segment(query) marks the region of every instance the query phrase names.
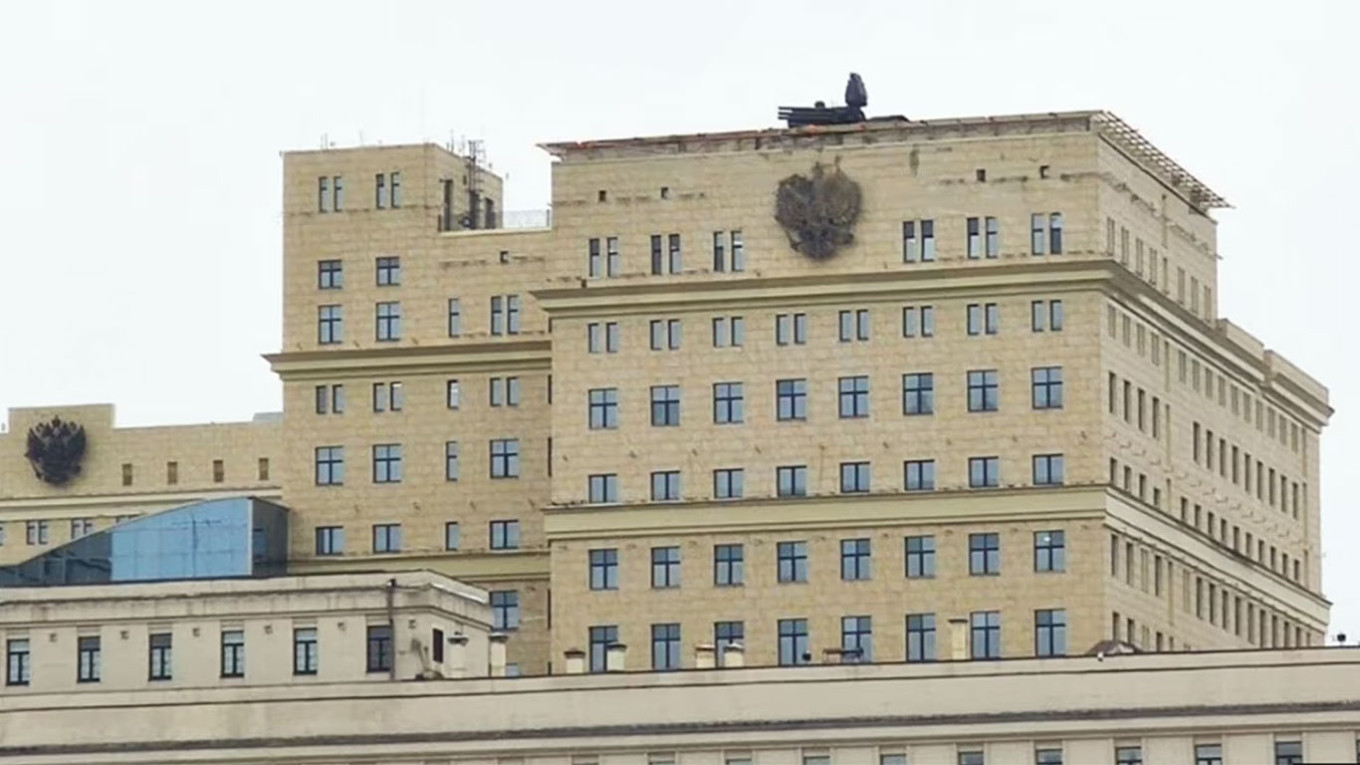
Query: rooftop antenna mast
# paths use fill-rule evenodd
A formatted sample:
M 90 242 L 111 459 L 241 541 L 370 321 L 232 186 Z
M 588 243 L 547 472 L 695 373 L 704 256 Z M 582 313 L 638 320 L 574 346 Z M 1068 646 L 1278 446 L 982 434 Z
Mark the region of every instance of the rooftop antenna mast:
M 491 208 L 491 201 L 483 199 L 483 171 L 486 161 L 484 141 L 480 139 L 467 139 L 464 159 L 467 174 L 468 210 L 464 228 L 473 229 L 494 227 L 494 212 Z

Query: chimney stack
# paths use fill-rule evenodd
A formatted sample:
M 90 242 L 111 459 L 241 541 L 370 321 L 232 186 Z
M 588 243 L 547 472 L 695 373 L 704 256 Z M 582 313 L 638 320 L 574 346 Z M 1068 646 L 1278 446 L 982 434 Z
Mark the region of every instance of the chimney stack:
M 622 672 L 626 670 L 626 653 L 627 649 L 625 644 L 616 642 L 608 645 L 606 651 L 606 672 Z
M 447 639 L 448 645 L 446 656 L 446 676 L 453 679 L 466 677 L 468 636 L 463 634 L 454 634 Z
M 716 665 L 716 659 L 715 648 L 712 644 L 700 643 L 695 646 L 695 669 L 713 669 Z
M 506 677 L 507 668 L 506 645 L 509 637 L 505 633 L 495 632 L 489 636 L 489 676 L 494 677 Z
M 954 661 L 965 661 L 970 659 L 968 619 L 960 617 L 949 619 L 951 647 L 950 659 Z
M 574 675 L 584 674 L 586 669 L 585 656 L 585 652 L 578 649 L 570 649 L 565 652 L 565 674 Z
M 742 644 L 738 642 L 727 642 L 722 645 L 722 663 L 725 668 L 739 668 L 744 667 L 744 650 Z

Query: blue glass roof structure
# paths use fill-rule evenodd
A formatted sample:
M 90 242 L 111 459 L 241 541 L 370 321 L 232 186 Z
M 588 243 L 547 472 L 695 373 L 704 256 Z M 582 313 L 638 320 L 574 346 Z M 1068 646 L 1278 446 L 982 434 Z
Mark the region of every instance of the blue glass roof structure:
M 288 544 L 288 509 L 256 497 L 236 497 L 203 501 L 130 520 L 70 542 L 21 563 L 0 567 L 0 587 L 29 587 L 279 576 L 285 573 Z

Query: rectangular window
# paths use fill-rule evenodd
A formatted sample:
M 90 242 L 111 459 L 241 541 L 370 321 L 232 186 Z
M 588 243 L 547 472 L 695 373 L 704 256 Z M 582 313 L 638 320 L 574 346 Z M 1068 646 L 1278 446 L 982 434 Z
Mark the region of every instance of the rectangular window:
M 1046 327 L 1049 331 L 1056 332 L 1063 331 L 1065 324 L 1065 312 L 1063 300 L 1031 301 L 1032 325 L 1032 332 L 1043 332 Z
M 1304 765 L 1302 742 L 1298 741 L 1282 741 L 1274 743 L 1275 765 Z M 1357 754 L 1360 754 L 1360 744 L 1357 744 Z
M 933 220 L 903 221 L 903 262 L 907 263 L 924 262 L 933 262 L 936 258 L 936 249 Z
M 726 246 L 724 232 L 716 230 L 713 234 L 713 271 L 719 273 L 723 272 L 727 270 L 726 252 Z
M 914 338 L 918 337 L 925 338 L 933 337 L 935 333 L 935 315 L 933 306 L 928 305 L 924 306 L 907 306 L 903 308 L 903 338 Z
M 387 524 L 373 524 L 372 529 L 372 550 L 375 554 L 380 553 L 399 553 L 402 549 L 402 528 L 400 524 L 394 523 Z
M 744 622 L 738 621 L 723 621 L 714 623 L 714 631 L 716 655 L 716 659 L 719 666 L 723 665 L 725 649 L 728 645 L 740 644 L 744 643 Z M 728 765 L 743 765 L 729 758 L 727 761 Z M 749 760 L 745 760 L 744 765 L 750 765 Z
M 678 274 L 682 272 L 681 235 L 674 233 L 668 235 L 668 269 L 670 274 Z
M 903 375 L 903 415 L 926 415 L 934 413 L 934 390 L 933 373 L 911 373 Z
M 778 542 L 777 547 L 777 580 L 781 583 L 799 583 L 808 581 L 808 560 L 807 543 L 802 540 L 792 542 Z
M 455 552 L 461 548 L 461 527 L 458 521 L 449 521 L 444 524 L 444 551 Z
M 448 336 L 452 338 L 455 337 L 461 337 L 463 333 L 461 302 L 459 298 L 452 298 L 448 300 Z
M 744 546 L 740 544 L 723 544 L 714 546 L 714 585 L 719 586 L 740 586 L 744 584 Z
M 293 671 L 294 675 L 317 675 L 319 664 L 318 638 L 316 628 L 295 628 L 293 633 L 294 639 L 294 662 Z
M 731 316 L 729 317 L 720 317 L 713 319 L 713 341 L 714 347 L 744 347 L 745 333 L 745 322 L 743 316 Z
M 1047 253 L 1046 230 L 1046 216 L 1041 213 L 1036 213 L 1031 216 L 1031 251 L 1033 255 L 1043 255 Z
M 491 550 L 512 550 L 519 549 L 521 537 L 519 520 L 498 520 L 491 521 L 489 526 L 490 546 Z
M 936 571 L 936 548 L 934 536 L 909 536 L 905 538 L 906 578 L 934 578 Z
M 461 475 L 460 443 L 456 441 L 448 441 L 446 444 L 445 454 L 446 468 L 446 481 L 460 481 Z
M 651 350 L 678 350 L 681 346 L 681 321 L 677 319 L 668 319 L 666 320 L 651 320 L 650 325 Z
M 983 251 L 981 229 L 981 220 L 977 217 L 970 217 L 966 219 L 966 257 L 969 259 L 980 259 Z
M 1057 656 L 1063 656 L 1067 654 L 1067 636 L 1066 613 L 1063 609 L 1048 609 L 1035 611 L 1035 655 L 1040 657 Z
M 6 662 L 7 666 L 6 685 L 15 686 L 28 686 L 31 682 L 31 657 L 29 640 L 25 638 L 13 638 L 6 641 Z
M 499 631 L 513 631 L 519 629 L 521 621 L 521 612 L 519 592 L 514 590 L 490 591 L 490 602 L 493 618 L 493 629 Z
M 344 528 L 340 526 L 323 526 L 315 528 L 315 555 L 343 555 L 345 548 L 345 541 Z
M 1031 373 L 1032 381 L 1032 405 L 1034 409 L 1062 409 L 1064 404 L 1062 367 L 1058 366 L 1033 368 Z
M 936 489 L 936 465 L 934 460 L 909 460 L 904 462 L 904 488 L 908 491 L 927 491 Z
M 652 669 L 658 671 L 675 670 L 680 668 L 680 652 L 681 630 L 679 623 L 652 624 Z
M 999 457 L 993 456 L 989 457 L 977 457 L 969 458 L 969 487 L 974 488 L 994 488 L 999 486 Z
M 245 676 L 245 641 L 244 630 L 223 630 L 220 636 L 220 673 L 222 678 L 240 678 Z
M 329 211 L 330 197 L 330 181 L 329 177 L 323 176 L 318 179 L 318 213 L 325 213 Z
M 718 499 L 736 499 L 744 496 L 744 470 L 740 468 L 726 468 L 713 470 L 714 486 L 714 497 Z
M 1039 572 L 1060 572 L 1065 571 L 1065 531 L 1041 531 L 1034 534 L 1034 571 Z
M 390 205 L 392 209 L 401 208 L 403 197 L 400 172 L 395 171 L 390 174 Z
M 997 659 L 1001 657 L 1001 634 L 1000 611 L 985 611 L 970 613 L 971 641 L 971 656 L 973 660 L 988 659 Z
M 1061 485 L 1064 481 L 1064 458 L 1062 454 L 1044 454 L 1042 455 L 1034 455 L 1032 459 L 1033 477 L 1033 482 L 1035 486 L 1048 485 Z
M 461 388 L 460 381 L 456 379 L 449 379 L 446 384 L 446 405 L 448 409 L 459 409 L 461 405 Z
M 783 666 L 811 663 L 811 655 L 809 645 L 808 619 L 779 619 L 778 624 L 778 663 Z
M 744 239 L 742 230 L 734 230 L 729 233 L 729 238 L 731 253 L 731 271 L 736 272 L 744 272 L 746 269 L 746 255 L 744 247 Z
M 390 672 L 392 668 L 393 648 L 393 629 L 391 625 L 385 624 L 367 625 L 366 636 L 366 671 L 371 673 L 380 672 Z
M 967 334 L 971 336 L 986 335 L 998 335 L 1000 316 L 998 303 L 975 304 L 966 305 Z
M 681 497 L 681 475 L 679 470 L 671 470 L 669 471 L 655 471 L 651 473 L 651 501 L 678 501 Z
M 588 241 L 588 278 L 598 278 L 602 276 L 604 272 L 603 263 L 603 255 L 601 247 L 601 240 L 598 238 L 590 238 Z
M 494 479 L 515 478 L 520 477 L 520 452 L 518 439 L 493 439 L 490 443 L 490 454 L 491 458 L 490 477 Z
M 1121 746 L 1115 748 L 1115 765 L 1144 765 L 1141 746 Z
M 85 636 L 77 638 L 78 664 L 77 680 L 81 683 L 91 683 L 100 681 L 101 673 L 101 649 L 100 636 Z
M 870 339 L 871 319 L 869 310 L 865 309 L 839 311 L 839 338 L 840 342 L 866 341 Z
M 315 485 L 344 485 L 344 446 L 324 446 L 315 448 Z
M 337 344 L 342 343 L 344 338 L 343 327 L 343 308 L 339 305 L 323 305 L 318 307 L 318 344 Z
M 678 385 L 651 386 L 651 421 L 653 426 L 678 426 L 680 422 L 680 389 Z
M 807 318 L 805 313 L 795 313 L 793 314 L 780 314 L 776 316 L 776 345 L 801 345 L 807 343 Z
M 999 533 L 975 533 L 969 535 L 969 569 L 970 575 L 995 575 L 1000 573 L 1000 552 Z
M 663 240 L 661 235 L 651 235 L 650 240 L 651 266 L 651 275 L 661 275 L 664 271 L 664 264 L 662 246 Z
M 401 340 L 401 310 L 400 303 L 395 301 L 389 302 L 380 302 L 376 304 L 376 328 L 375 340 L 384 342 Z
M 619 501 L 618 474 L 596 474 L 588 476 L 588 501 L 593 504 L 615 503 Z
M 619 581 L 618 554 L 617 549 L 595 549 L 589 551 L 589 584 L 591 591 L 618 590 Z
M 147 638 L 147 679 L 154 681 L 166 681 L 173 676 L 173 668 L 171 668 L 171 638 L 170 633 L 157 633 Z
M 375 268 L 376 286 L 397 286 L 401 284 L 401 274 L 400 257 L 376 257 Z
M 713 384 L 713 420 L 715 424 L 739 424 L 744 422 L 744 391 L 743 384 L 739 382 L 725 382 Z
M 1195 765 L 1223 765 L 1222 745 L 1216 744 L 1201 744 L 1195 746 Z
M 865 376 L 839 377 L 839 418 L 867 418 L 869 414 L 869 377 Z
M 973 412 L 996 411 L 999 406 L 999 387 L 998 372 L 994 370 L 971 370 L 967 374 L 968 411 Z
M 908 614 L 906 618 L 906 626 L 907 642 L 906 657 L 908 662 L 922 662 L 933 661 L 937 658 L 936 649 L 936 622 L 934 613 Z
M 588 421 L 590 430 L 609 429 L 616 429 L 618 425 L 618 388 L 605 388 L 588 390 Z
M 590 664 L 589 671 L 593 673 L 604 673 L 607 669 L 607 653 L 610 646 L 618 642 L 618 629 L 616 625 L 604 625 L 589 627 Z
M 372 446 L 373 474 L 372 478 L 374 483 L 400 483 L 403 477 L 402 458 L 402 446 L 398 444 L 381 444 Z
M 868 493 L 871 489 L 871 466 L 869 462 L 842 462 L 840 466 L 840 487 L 841 493 Z
M 989 260 L 999 258 L 1000 246 L 999 220 L 994 217 L 987 217 L 985 220 L 986 232 L 986 256 Z
M 335 259 L 318 261 L 318 289 L 343 289 L 343 265 L 341 260 Z
M 856 581 L 867 580 L 871 578 L 871 540 L 867 538 L 841 540 L 841 578 L 845 581 Z
M 680 547 L 669 546 L 671 547 L 657 547 L 651 548 L 651 560 L 652 564 L 651 585 L 653 589 L 680 588 Z
M 489 379 L 490 406 L 494 407 L 507 406 L 518 406 L 520 402 L 521 386 L 519 377 L 493 377 Z
M 872 638 L 872 618 L 868 616 L 847 616 L 841 618 L 842 648 L 842 663 L 866 663 L 873 661 Z
M 776 381 L 777 407 L 777 421 L 803 421 L 807 419 L 807 381 L 803 379 L 789 379 Z
M 1035 761 L 1036 765 L 1063 765 L 1063 750 L 1059 748 L 1044 748 L 1035 750 Z
M 781 466 L 776 468 L 777 488 L 777 493 L 779 497 L 807 496 L 807 467 L 803 465 L 796 465 L 792 466 Z

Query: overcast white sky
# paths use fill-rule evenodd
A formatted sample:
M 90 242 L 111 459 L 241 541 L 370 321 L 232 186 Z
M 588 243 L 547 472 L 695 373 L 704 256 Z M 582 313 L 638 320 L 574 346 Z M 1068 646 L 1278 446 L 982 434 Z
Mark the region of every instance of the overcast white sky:
M 1330 386 L 1337 414 L 1323 438 L 1325 590 L 1334 601 L 1333 628 L 1360 638 L 1359 486 L 1347 478 L 1360 455 L 1360 365 L 1350 323 L 1360 269 L 1356 262 L 1357 98 L 1359 3 L 1148 0 L 1142 2 L 965 0 L 774 2 L 691 0 L 680 3 L 492 0 L 364 3 L 332 2 L 4 3 L 0 19 L 0 407 L 107 401 L 118 404 L 120 425 L 236 420 L 281 406 L 279 386 L 258 354 L 278 349 L 280 328 L 280 150 L 316 147 L 325 133 L 338 144 L 446 140 L 452 132 L 485 139 L 495 169 L 508 176 L 507 210 L 547 206 L 549 164 L 534 145 L 542 141 L 773 126 L 777 104 L 840 100 L 847 71 L 861 72 L 870 92 L 869 112 L 925 118 L 1096 108 L 1117 112 L 1237 207 L 1220 213 L 1221 311 Z

